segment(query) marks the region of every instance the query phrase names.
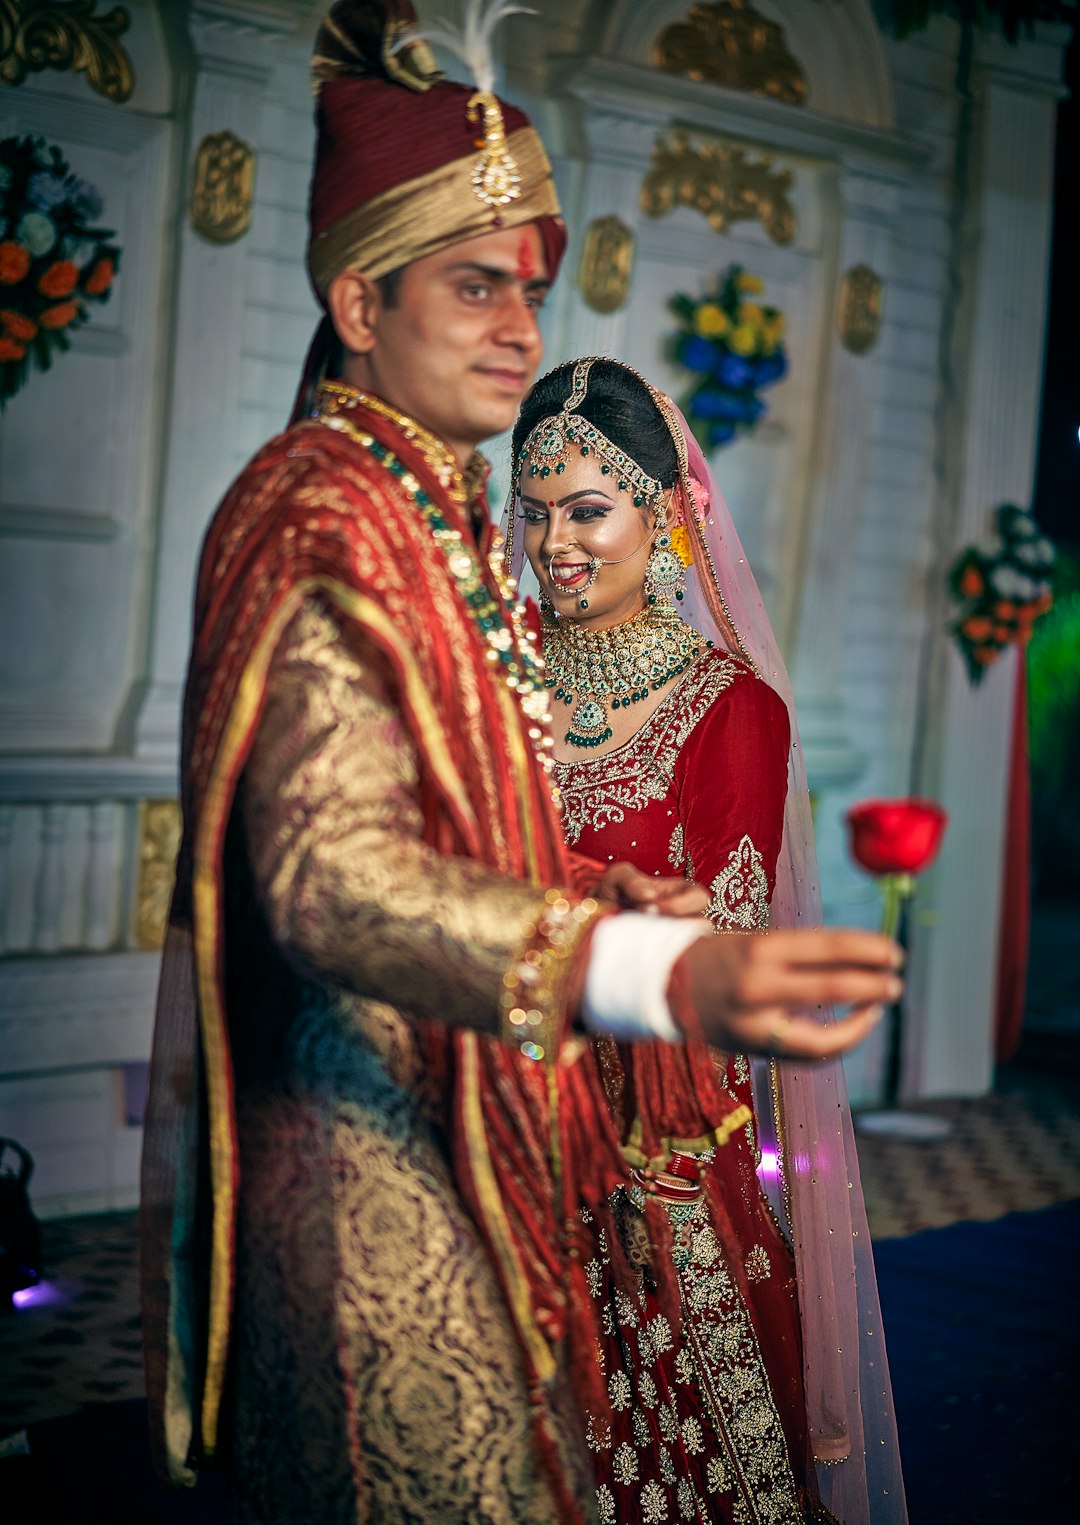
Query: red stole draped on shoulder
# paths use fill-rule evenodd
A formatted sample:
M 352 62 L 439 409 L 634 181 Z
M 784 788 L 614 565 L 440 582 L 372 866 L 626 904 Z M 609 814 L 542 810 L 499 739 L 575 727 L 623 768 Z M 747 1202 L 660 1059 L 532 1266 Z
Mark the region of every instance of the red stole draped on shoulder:
M 171 921 L 174 930 L 191 933 L 208 1159 L 213 1201 L 207 1310 L 184 1365 L 195 1419 L 194 1448 L 208 1459 L 216 1452 L 232 1310 L 239 1163 L 224 980 L 223 917 L 224 843 L 237 788 L 259 724 L 270 663 L 282 632 L 307 597 L 318 595 L 385 660 L 395 680 L 403 718 L 419 758 L 421 804 L 428 845 L 542 886 L 569 885 L 577 877 L 566 854 L 545 774 L 533 758 L 527 721 L 514 695 L 486 659 L 485 642 L 448 576 L 444 556 L 400 478 L 353 438 L 314 423 L 301 423 L 265 447 L 235 483 L 207 531 L 196 597 L 195 638 L 185 700 L 182 778 L 184 829 Z M 557 1348 L 568 1333 L 576 1377 L 595 1389 L 590 1300 L 575 1245 L 582 1206 L 604 1214 L 607 1196 L 626 1174 L 591 1046 L 570 1039 L 555 1066 L 535 1064 L 496 1039 L 430 1024 L 424 1029 L 433 1081 L 446 1099 L 454 1178 L 488 1244 L 521 1344 L 536 1409 L 537 1431 L 568 1520 L 578 1513 L 559 1477 L 541 1395 L 556 1371 Z M 728 1108 L 700 1052 L 651 1048 L 636 1091 L 648 1138 L 672 1131 L 690 1137 L 716 1127 Z M 424 456 L 391 421 L 366 410 L 353 417 L 412 474 L 449 524 L 472 536 L 467 507 L 455 503 Z M 151 1261 L 182 1239 L 173 1223 L 153 1229 Z M 174 1379 L 163 1371 L 155 1381 L 161 1402 Z M 156 1034 L 156 1053 L 170 1037 Z

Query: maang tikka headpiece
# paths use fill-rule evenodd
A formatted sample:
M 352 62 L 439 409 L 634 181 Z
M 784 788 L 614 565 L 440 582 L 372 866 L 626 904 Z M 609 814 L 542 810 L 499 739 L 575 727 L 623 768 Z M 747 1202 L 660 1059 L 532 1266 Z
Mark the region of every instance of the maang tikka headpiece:
M 630 456 L 616 447 L 596 426 L 575 411 L 585 399 L 593 358 L 578 361 L 573 372 L 571 390 L 558 413 L 542 419 L 533 427 L 519 451 L 518 466 L 523 474 L 527 461 L 529 476 L 546 478 L 553 474 L 561 475 L 575 452 L 582 457 L 597 456 L 603 475 L 613 475 L 620 490 L 632 490 L 634 505 L 640 507 L 661 496 L 664 491 L 662 483 L 645 473 Z

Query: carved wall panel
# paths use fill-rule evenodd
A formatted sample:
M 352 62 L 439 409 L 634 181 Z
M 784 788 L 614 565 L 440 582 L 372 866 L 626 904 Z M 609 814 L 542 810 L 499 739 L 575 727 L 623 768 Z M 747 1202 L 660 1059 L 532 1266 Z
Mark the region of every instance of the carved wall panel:
M 196 157 L 190 211 L 193 227 L 205 238 L 214 243 L 225 244 L 239 239 L 250 226 L 253 207 L 255 154 L 250 146 L 230 131 L 205 136 L 200 144 Z
M 632 274 L 635 242 L 632 230 L 615 215 L 593 219 L 586 230 L 579 272 L 579 286 L 586 303 L 597 312 L 610 313 L 619 309 L 627 299 Z
M 718 233 L 725 233 L 737 220 L 759 220 L 773 241 L 784 246 L 793 243 L 796 232 L 796 215 L 788 194 L 794 181 L 791 171 L 776 169 L 766 156 L 755 157 L 742 148 L 717 142 L 692 143 L 686 133 L 676 132 L 667 140 L 659 138 L 641 188 L 640 206 L 647 215 L 660 218 L 682 204 L 700 212 Z
M 837 326 L 841 341 L 852 353 L 863 354 L 871 348 L 877 339 L 882 316 L 883 281 L 867 264 L 858 264 L 846 271 L 841 281 L 837 314 Z
M 29 74 L 47 69 L 85 73 L 90 87 L 110 100 L 120 104 L 130 98 L 135 84 L 132 60 L 118 39 L 130 28 L 131 16 L 123 6 L 116 6 L 101 15 L 95 15 L 97 0 L 0 0 L 0 79 L 10 85 L 21 85 Z
M 787 48 L 783 28 L 762 16 L 743 0 L 722 0 L 718 3 L 695 3 L 685 21 L 668 26 L 657 38 L 654 48 L 654 61 L 660 69 L 730 88 L 763 95 L 794 105 L 804 105 L 808 93 L 805 72 Z

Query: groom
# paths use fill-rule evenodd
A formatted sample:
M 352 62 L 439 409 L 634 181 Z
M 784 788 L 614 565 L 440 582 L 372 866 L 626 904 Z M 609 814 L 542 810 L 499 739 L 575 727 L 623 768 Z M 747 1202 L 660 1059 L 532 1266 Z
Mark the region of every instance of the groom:
M 478 442 L 508 427 L 541 362 L 538 312 L 566 242 L 544 147 L 519 110 L 438 78 L 425 46 L 405 40 L 408 5 L 338 0 L 316 43 L 319 139 L 311 196 L 310 273 L 326 315 L 309 358 L 294 426 L 256 455 L 220 505 L 203 546 L 185 711 L 182 769 L 185 830 L 160 990 L 143 1184 L 145 1322 L 148 1386 L 159 1458 L 178 1482 L 207 1461 L 231 1465 L 242 1520 L 544 1521 L 588 1518 L 589 1470 L 566 1379 L 573 1212 L 617 1180 L 618 1155 L 587 1033 L 680 1041 L 684 1028 L 723 1049 L 814 1057 L 857 1043 L 898 988 L 894 945 L 855 931 L 708 937 L 700 890 L 570 858 L 563 845 L 546 769 L 545 686 L 510 592 L 497 581 Z M 828 1029 L 792 1014 L 821 1002 L 853 1003 L 859 1010 Z

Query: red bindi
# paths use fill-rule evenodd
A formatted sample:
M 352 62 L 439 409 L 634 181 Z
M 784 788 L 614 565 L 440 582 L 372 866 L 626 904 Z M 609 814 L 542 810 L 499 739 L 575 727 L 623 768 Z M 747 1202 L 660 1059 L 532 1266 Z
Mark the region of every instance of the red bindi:
M 549 500 L 548 505 L 549 507 L 553 507 L 556 505 L 555 504 L 554 500 Z
M 528 232 L 524 232 L 518 245 L 516 272 L 518 279 L 525 281 L 535 278 L 536 274 L 535 255 Z

